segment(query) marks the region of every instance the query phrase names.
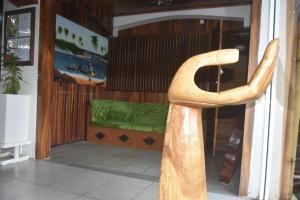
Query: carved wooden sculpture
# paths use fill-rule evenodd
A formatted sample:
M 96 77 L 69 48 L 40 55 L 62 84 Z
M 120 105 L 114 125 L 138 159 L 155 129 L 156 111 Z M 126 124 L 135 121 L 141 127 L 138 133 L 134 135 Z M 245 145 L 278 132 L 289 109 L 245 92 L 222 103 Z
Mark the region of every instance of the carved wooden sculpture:
M 204 91 L 198 88 L 194 82 L 194 76 L 198 69 L 205 66 L 214 66 L 228 64 L 237 62 L 239 57 L 239 52 L 235 49 L 228 49 L 215 51 L 195 56 L 189 59 L 180 67 L 173 80 L 169 89 L 168 94 L 170 105 L 165 136 L 160 179 L 159 196 L 159 200 L 203 200 L 207 199 L 204 151 L 202 127 L 202 108 L 242 104 L 255 100 L 263 94 L 272 79 L 277 59 L 279 42 L 277 38 L 268 45 L 263 58 L 253 76 L 247 85 L 217 93 Z

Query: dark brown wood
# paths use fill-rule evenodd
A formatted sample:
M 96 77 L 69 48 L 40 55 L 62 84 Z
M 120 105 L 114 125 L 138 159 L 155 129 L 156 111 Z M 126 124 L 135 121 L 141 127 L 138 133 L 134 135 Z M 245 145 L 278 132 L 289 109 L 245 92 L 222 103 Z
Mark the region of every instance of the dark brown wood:
M 135 148 L 142 149 L 157 151 L 162 151 L 164 138 L 164 134 L 161 134 L 153 132 L 145 132 L 122 129 L 94 126 L 91 123 L 91 113 L 88 107 L 87 120 L 87 142 L 95 144 L 105 144 Z M 127 139 L 123 140 L 122 141 L 121 137 L 126 135 Z M 147 143 L 147 139 L 153 140 L 149 143 Z
M 52 127 L 51 144 L 54 145 L 63 144 L 86 139 L 86 116 L 87 110 L 86 108 L 91 98 L 95 97 L 102 98 L 102 96 L 95 95 L 103 92 L 97 92 L 97 88 L 88 86 L 54 82 L 53 85 L 53 93 L 52 97 L 53 115 L 51 126 Z M 57 0 L 56 7 L 56 13 L 73 21 L 95 32 L 108 37 L 112 34 L 112 16 L 113 18 L 112 5 L 109 3 L 96 0 Z M 99 90 L 105 90 L 99 88 Z M 52 56 L 53 59 L 54 54 Z
M 101 2 L 97 0 L 57 0 L 57 7 L 56 9 L 58 14 L 71 20 L 95 32 L 107 37 L 112 35 L 113 25 L 113 7 L 105 4 L 101 4 Z
M 129 15 L 147 13 L 159 12 L 168 11 L 181 10 L 190 9 L 205 8 L 222 7 L 231 6 L 244 5 L 251 4 L 251 0 L 208 0 L 210 1 L 196 0 L 193 1 L 189 0 L 174 0 L 174 1 L 173 5 L 169 6 L 163 6 L 151 5 L 145 0 L 113 0 L 114 6 L 114 16 Z
M 53 118 L 52 113 L 52 88 L 53 76 L 54 54 L 55 25 L 55 13 L 56 5 L 54 0 L 43 0 L 40 4 L 40 35 L 39 58 L 39 66 L 38 89 L 38 95 L 37 118 L 37 126 L 36 149 L 36 158 L 40 159 L 44 159 L 50 156 L 51 134 L 51 122 Z
M 248 195 L 248 190 L 250 174 L 251 149 L 254 116 L 254 103 L 249 103 L 246 105 L 244 129 L 243 142 L 242 158 L 241 169 L 243 172 L 240 177 L 240 187 L 239 192 L 240 196 L 244 196 Z M 248 66 L 248 80 L 251 78 L 256 69 L 258 62 L 258 49 L 259 41 L 261 10 L 261 6 L 262 0 L 252 0 L 251 26 L 250 35 L 249 57 Z
M 235 125 L 231 132 L 231 134 L 224 156 L 223 164 L 220 175 L 220 181 L 221 181 L 228 184 L 231 180 L 234 174 L 234 173 L 239 166 L 240 162 L 241 154 L 242 134 L 243 133 L 244 117 L 243 119 L 244 113 L 241 114 L 236 120 Z
M 58 145 L 86 139 L 86 134 L 87 122 L 86 117 L 88 112 L 87 110 L 87 106 L 90 100 L 90 96 L 96 99 L 108 99 L 115 100 L 136 102 L 147 103 L 154 103 L 167 104 L 168 102 L 166 93 L 137 92 L 127 91 L 109 91 L 104 88 L 99 87 L 95 86 L 79 85 L 67 83 L 57 82 L 53 82 L 52 111 L 52 118 L 51 145 Z
M 7 37 L 6 32 L 6 31 L 8 16 L 22 14 L 26 13 L 30 13 L 31 14 L 30 29 L 30 36 L 22 37 L 23 38 L 30 38 L 30 56 L 28 61 L 18 61 L 18 64 L 21 65 L 33 65 L 34 61 L 34 49 L 35 31 L 35 8 L 34 7 L 30 8 L 22 9 L 11 11 L 9 11 L 5 12 L 4 34 L 4 51 L 5 55 L 7 53 L 7 49 L 6 48 L 8 44 L 7 45 L 7 40 L 10 39 L 15 39 L 22 38 L 18 36 L 14 37 Z
M 110 57 L 108 70 L 107 85 L 108 90 L 136 91 L 159 92 L 166 92 L 170 84 L 171 80 L 178 68 L 187 58 L 210 50 L 209 44 L 210 33 L 204 32 L 197 33 L 160 34 L 129 36 L 125 36 L 111 39 L 111 49 L 119 49 L 116 51 L 112 51 Z M 173 58 L 176 54 L 176 62 L 171 62 L 169 58 Z M 115 81 L 116 77 L 120 81 Z
M 38 0 L 9 0 L 11 3 L 18 7 L 31 5 L 39 3 L 38 2 Z

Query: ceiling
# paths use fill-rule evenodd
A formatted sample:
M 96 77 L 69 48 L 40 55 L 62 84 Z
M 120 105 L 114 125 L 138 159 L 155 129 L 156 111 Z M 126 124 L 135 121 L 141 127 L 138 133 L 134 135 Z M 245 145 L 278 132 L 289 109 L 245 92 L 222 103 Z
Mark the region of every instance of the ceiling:
M 155 12 L 167 11 L 176 10 L 190 9 L 201 8 L 220 7 L 229 6 L 244 5 L 251 4 L 252 0 L 99 0 L 84 0 L 87 1 L 95 1 L 99 5 L 103 4 L 113 6 L 114 16 L 127 15 Z M 38 0 L 8 0 L 17 6 L 22 6 L 32 4 L 36 4 Z M 167 2 L 168 3 L 163 3 L 159 6 L 159 1 Z
M 192 9 L 199 8 L 220 7 L 229 6 L 242 5 L 251 4 L 252 0 L 160 0 L 163 1 L 169 1 L 170 3 L 163 5 L 158 5 L 158 0 L 101 0 L 106 3 L 113 2 L 114 10 L 114 16 L 127 15 L 153 12 L 168 11 L 173 10 Z

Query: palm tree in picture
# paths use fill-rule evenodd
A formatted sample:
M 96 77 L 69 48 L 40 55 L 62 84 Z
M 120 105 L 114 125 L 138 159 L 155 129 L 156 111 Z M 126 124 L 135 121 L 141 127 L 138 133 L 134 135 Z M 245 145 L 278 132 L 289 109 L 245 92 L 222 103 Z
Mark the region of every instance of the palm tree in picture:
M 57 32 L 60 36 L 61 33 L 62 35 L 63 29 L 60 25 L 59 27 L 58 25 Z
M 74 33 L 72 33 L 72 39 L 75 40 L 76 38 L 76 34 Z
M 99 41 L 97 36 L 95 35 L 93 36 L 91 36 L 91 43 L 95 50 L 97 49 L 99 45 Z
M 66 38 L 67 38 L 69 34 L 69 30 L 66 28 L 64 28 L 64 33 Z
M 82 45 L 80 46 L 83 46 L 82 37 L 80 35 L 78 38 L 78 42 Z

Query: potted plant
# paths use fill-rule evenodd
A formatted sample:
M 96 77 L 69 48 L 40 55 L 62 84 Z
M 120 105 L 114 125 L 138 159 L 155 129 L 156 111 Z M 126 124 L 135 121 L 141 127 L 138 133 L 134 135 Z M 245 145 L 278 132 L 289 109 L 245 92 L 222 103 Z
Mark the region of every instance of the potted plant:
M 22 70 L 20 66 L 18 66 L 17 57 L 10 53 L 6 53 L 2 58 L 1 66 L 2 70 L 1 78 L 1 82 L 3 89 L 3 94 L 0 94 L 0 149 L 10 148 L 14 148 L 14 154 L 6 159 L 0 161 L 0 165 L 3 165 L 21 161 L 28 159 L 28 156 L 23 156 L 20 150 L 23 145 L 29 144 L 28 135 L 29 137 L 28 127 L 29 129 L 29 103 L 30 99 L 28 95 L 22 95 L 18 94 L 20 90 L 21 84 L 23 80 L 22 75 Z
M 3 59 L 3 70 L 4 74 L 2 76 L 3 85 L 4 89 L 4 94 L 18 94 L 18 93 L 20 89 L 20 83 L 22 80 L 22 69 L 17 64 L 17 57 L 12 54 L 13 53 L 9 53 L 5 55 Z

